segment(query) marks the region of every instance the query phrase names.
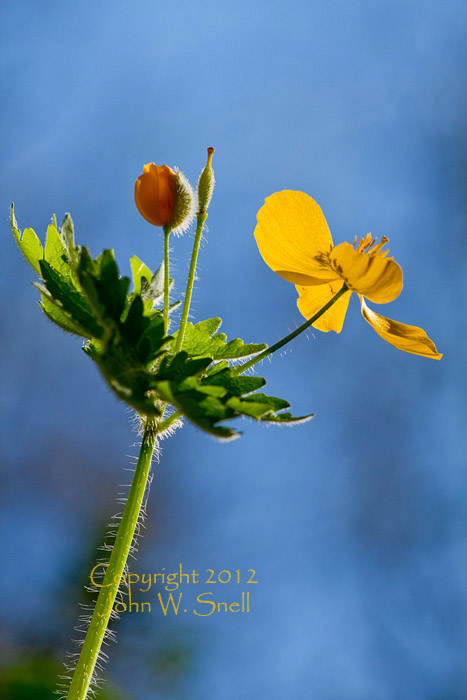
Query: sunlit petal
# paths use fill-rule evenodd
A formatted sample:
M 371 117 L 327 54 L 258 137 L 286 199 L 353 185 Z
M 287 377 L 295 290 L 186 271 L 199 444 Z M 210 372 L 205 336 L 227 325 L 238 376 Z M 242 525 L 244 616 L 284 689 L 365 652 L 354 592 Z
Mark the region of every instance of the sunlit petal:
M 309 319 L 315 314 L 342 288 L 343 284 L 341 279 L 337 279 L 330 283 L 326 283 L 319 286 L 296 286 L 299 296 L 297 303 L 300 312 L 305 318 Z M 337 333 L 341 332 L 349 301 L 352 292 L 347 292 L 335 302 L 331 308 L 327 311 L 312 325 L 321 331 L 326 332 L 332 330 Z
M 388 259 L 382 255 L 374 255 L 356 250 L 348 243 L 344 242 L 334 248 L 331 254 L 331 262 L 334 268 L 351 289 L 376 303 L 384 303 L 392 301 L 400 294 L 403 284 L 403 277 L 401 268 L 394 260 Z
M 405 352 L 440 360 L 443 355 L 438 352 L 434 343 L 421 328 L 404 324 L 390 319 L 376 313 L 369 308 L 362 297 L 360 297 L 362 314 L 364 318 L 382 338 L 392 345 Z
M 286 190 L 274 194 L 266 199 L 264 206 L 258 211 L 255 237 L 260 253 L 268 266 L 283 278 L 295 284 L 306 285 L 322 284 L 323 280 L 333 280 L 337 275 L 331 270 L 327 254 L 332 250 L 332 238 L 325 218 L 318 204 L 308 195 L 302 192 Z
M 156 226 L 163 226 L 169 223 L 173 217 L 175 204 L 176 192 L 176 173 L 167 165 L 158 166 L 153 163 L 144 164 L 143 174 L 136 179 L 135 186 L 135 202 L 139 212 L 148 222 Z

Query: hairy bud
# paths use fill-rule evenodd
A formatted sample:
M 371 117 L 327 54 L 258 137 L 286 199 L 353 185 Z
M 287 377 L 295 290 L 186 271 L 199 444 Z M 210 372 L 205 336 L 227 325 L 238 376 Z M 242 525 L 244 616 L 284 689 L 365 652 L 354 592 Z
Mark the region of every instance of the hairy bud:
M 215 182 L 214 172 L 211 163 L 214 152 L 214 148 L 210 147 L 207 150 L 207 163 L 199 178 L 198 187 L 198 210 L 201 214 L 206 212 L 211 200 L 214 188 Z
M 175 172 L 167 165 L 157 166 L 153 163 L 144 165 L 143 174 L 135 181 L 135 203 L 140 214 L 151 224 L 180 230 L 186 228 L 193 217 L 194 195 L 191 186 L 181 172 Z

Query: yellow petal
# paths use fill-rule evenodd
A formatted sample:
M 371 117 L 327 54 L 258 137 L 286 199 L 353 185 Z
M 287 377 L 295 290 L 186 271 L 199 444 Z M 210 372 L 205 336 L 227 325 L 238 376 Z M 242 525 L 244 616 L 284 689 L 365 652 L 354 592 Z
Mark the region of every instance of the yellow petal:
M 351 289 L 376 303 L 386 303 L 394 300 L 400 294 L 403 284 L 403 277 L 401 268 L 396 262 L 381 255 L 374 255 L 355 250 L 349 243 L 345 242 L 333 248 L 331 255 L 331 263 L 336 271 Z
M 340 279 L 318 286 L 296 286 L 299 296 L 297 303 L 298 308 L 304 317 L 308 319 L 312 318 L 342 287 L 342 280 Z M 327 311 L 312 325 L 319 330 L 325 332 L 333 330 L 337 333 L 341 332 L 351 293 L 350 291 L 343 294 L 333 306 Z
M 318 262 L 314 256 L 330 253 L 332 246 L 332 238 L 325 218 L 318 204 L 308 195 L 302 192 L 286 190 L 274 194 L 266 199 L 264 206 L 258 211 L 255 237 L 260 253 L 268 266 L 283 278 L 295 284 L 306 285 L 322 284 L 324 280 L 336 279 L 336 274 L 330 268 L 328 261 Z
M 362 297 L 360 297 L 362 314 L 365 319 L 382 338 L 392 345 L 405 352 L 414 354 L 439 360 L 442 356 L 437 350 L 433 342 L 421 328 L 404 324 L 390 319 L 376 313 L 369 308 Z

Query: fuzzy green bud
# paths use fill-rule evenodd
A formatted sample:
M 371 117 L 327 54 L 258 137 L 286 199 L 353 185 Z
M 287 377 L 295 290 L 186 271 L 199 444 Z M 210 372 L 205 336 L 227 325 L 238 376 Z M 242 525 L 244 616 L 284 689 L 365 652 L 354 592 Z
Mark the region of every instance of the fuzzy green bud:
M 199 213 L 204 213 L 206 212 L 211 200 L 214 188 L 215 182 L 214 172 L 211 164 L 214 151 L 214 147 L 209 147 L 207 150 L 207 163 L 199 178 L 198 187 L 198 209 Z
M 172 219 L 169 226 L 177 233 L 181 233 L 189 227 L 194 217 L 194 193 L 190 184 L 182 172 L 177 171 L 175 177 L 175 187 L 174 210 Z

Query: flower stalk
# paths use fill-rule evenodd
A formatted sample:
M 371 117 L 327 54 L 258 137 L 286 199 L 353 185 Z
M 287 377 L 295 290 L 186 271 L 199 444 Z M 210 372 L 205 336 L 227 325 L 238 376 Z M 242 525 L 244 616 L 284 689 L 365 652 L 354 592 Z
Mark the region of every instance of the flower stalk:
M 306 330 L 322 316 L 348 289 L 347 285 L 344 283 L 341 289 L 313 316 L 292 332 L 273 345 L 267 348 L 262 352 L 247 362 L 239 365 L 234 369 L 234 373 L 238 375 L 244 372 L 273 353 L 278 350 L 291 341 L 304 331 Z
M 169 323 L 169 289 L 170 285 L 169 272 L 169 242 L 170 234 L 172 229 L 168 226 L 163 226 L 164 240 L 164 287 L 163 310 L 164 332 L 165 337 L 168 333 Z
M 197 262 L 200 245 L 204 224 L 207 218 L 207 212 L 198 212 L 196 216 L 197 223 L 194 242 L 189 270 L 180 326 L 178 331 L 175 352 L 178 352 L 182 349 L 186 326 L 188 319 L 190 308 L 196 271 Z
M 76 667 L 72 679 L 66 700 L 85 700 L 90 689 L 94 672 L 117 593 L 121 582 L 128 556 L 130 551 L 141 509 L 150 471 L 153 453 L 156 443 L 158 432 L 153 421 L 147 420 L 138 460 L 125 507 L 106 571 Z
M 196 215 L 197 224 L 189 271 L 188 275 L 187 284 L 179 330 L 178 332 L 175 351 L 178 352 L 182 349 L 186 326 L 188 320 L 195 277 L 198 256 L 202 235 L 204 225 L 207 218 L 207 209 L 210 203 L 212 197 L 215 181 L 212 166 L 212 159 L 215 149 L 211 147 L 207 149 L 207 160 L 206 165 L 200 176 L 198 184 L 198 211 Z

